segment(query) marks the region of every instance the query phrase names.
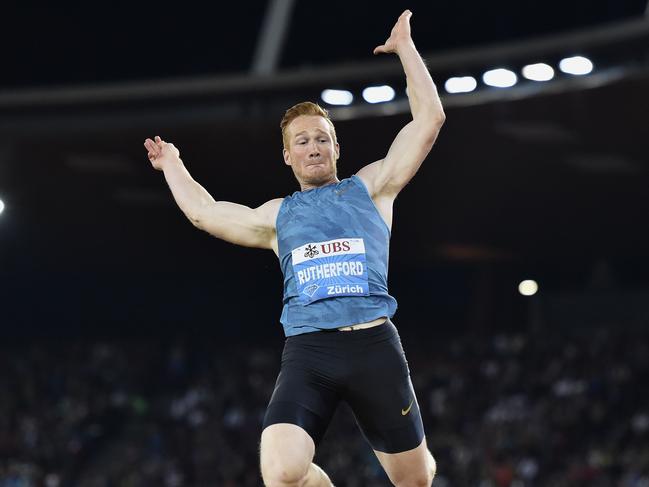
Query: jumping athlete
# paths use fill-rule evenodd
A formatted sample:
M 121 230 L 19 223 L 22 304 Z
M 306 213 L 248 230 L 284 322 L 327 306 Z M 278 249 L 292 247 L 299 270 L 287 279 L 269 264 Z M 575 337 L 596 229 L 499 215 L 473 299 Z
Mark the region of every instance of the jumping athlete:
M 405 72 L 412 120 L 400 130 L 384 159 L 368 164 L 349 179 L 338 180 L 336 166 L 340 151 L 334 127 L 325 110 L 308 101 L 288 109 L 281 122 L 284 161 L 292 170 L 302 189 L 289 197 L 274 199 L 254 209 L 237 204 L 215 200 L 189 175 L 175 147 L 157 137 L 144 143 L 153 167 L 162 171 L 180 209 L 195 226 L 223 240 L 240 245 L 273 250 L 279 258 L 284 277 L 284 303 L 281 319 L 286 338 L 279 375 L 265 416 L 260 448 L 260 467 L 265 486 L 271 487 L 333 486 L 327 474 L 311 460 L 340 400 L 348 402 L 362 431 L 394 486 L 431 486 L 437 464 L 427 449 L 421 416 L 398 333 L 391 320 L 397 305 L 387 288 L 388 251 L 394 199 L 415 174 L 434 144 L 445 117 L 437 90 L 411 38 L 410 11 L 406 10 L 398 19 L 387 41 L 374 49 L 374 53 L 397 53 Z

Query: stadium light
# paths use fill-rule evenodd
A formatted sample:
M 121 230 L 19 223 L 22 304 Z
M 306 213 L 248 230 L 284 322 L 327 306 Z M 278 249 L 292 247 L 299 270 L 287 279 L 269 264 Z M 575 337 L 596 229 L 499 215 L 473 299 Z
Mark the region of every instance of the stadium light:
M 507 88 L 512 86 L 516 84 L 518 79 L 515 73 L 507 69 L 501 68 L 490 70 L 484 73 L 482 79 L 485 84 L 494 87 L 503 88 Z
M 562 59 L 559 64 L 560 70 L 565 73 L 575 75 L 582 75 L 589 74 L 593 69 L 593 64 L 588 58 L 581 56 L 575 56 Z
M 526 296 L 532 296 L 537 293 L 538 289 L 538 285 L 536 281 L 532 280 L 525 280 L 520 282 L 518 288 L 520 294 Z
M 547 81 L 553 78 L 555 73 L 553 68 L 547 64 L 543 63 L 536 63 L 527 65 L 522 68 L 522 73 L 525 78 L 534 81 Z
M 470 92 L 475 90 L 477 86 L 477 81 L 471 76 L 466 76 L 462 77 L 453 77 L 448 79 L 445 83 L 445 90 L 449 93 L 465 93 Z
M 348 105 L 352 103 L 353 99 L 353 94 L 349 91 L 345 90 L 331 89 L 326 89 L 321 92 L 321 97 L 324 102 L 330 105 Z
M 4 202 L 0 199 L 0 213 L 1 215 L 4 210 L 5 206 Z
M 362 93 L 363 98 L 369 103 L 378 103 L 385 102 L 393 100 L 395 96 L 395 92 L 393 88 L 387 85 L 382 85 L 380 86 L 371 86 L 364 89 Z

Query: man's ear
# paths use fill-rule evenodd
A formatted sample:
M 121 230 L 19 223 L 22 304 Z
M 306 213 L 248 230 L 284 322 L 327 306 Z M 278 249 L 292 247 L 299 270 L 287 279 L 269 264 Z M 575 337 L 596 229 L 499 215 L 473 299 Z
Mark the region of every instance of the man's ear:
M 340 147 L 338 143 L 336 141 L 335 148 L 336 160 L 338 160 L 340 156 Z
M 291 164 L 290 159 L 290 155 L 289 151 L 285 148 L 283 150 L 283 156 L 285 164 L 290 166 Z

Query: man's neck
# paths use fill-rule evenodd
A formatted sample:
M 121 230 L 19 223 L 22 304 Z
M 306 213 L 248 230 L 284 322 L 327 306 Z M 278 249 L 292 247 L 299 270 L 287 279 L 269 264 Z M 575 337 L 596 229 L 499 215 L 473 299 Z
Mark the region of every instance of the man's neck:
M 305 191 L 322 187 L 340 182 L 338 178 L 337 177 L 333 177 L 333 178 L 325 182 L 319 184 L 301 183 L 300 182 L 301 187 L 301 191 Z

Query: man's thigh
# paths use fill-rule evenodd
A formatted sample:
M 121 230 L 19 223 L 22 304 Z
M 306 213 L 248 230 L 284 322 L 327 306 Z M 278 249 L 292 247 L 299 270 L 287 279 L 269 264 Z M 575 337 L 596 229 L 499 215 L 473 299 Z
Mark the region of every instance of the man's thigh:
M 337 407 L 340 399 L 336 377 L 331 371 L 337 369 L 331 358 L 335 351 L 325 336 L 319 333 L 312 333 L 302 336 L 290 337 L 287 341 L 282 356 L 281 369 L 263 421 L 263 428 L 276 424 L 285 423 L 298 426 L 308 434 L 317 446 L 322 438 Z
M 344 397 L 350 406 L 363 433 L 374 450 L 386 453 L 399 453 L 415 449 L 421 443 L 424 436 L 423 425 L 414 389 L 411 382 L 407 363 L 400 340 L 394 326 L 388 322 L 370 333 L 358 344 L 362 346 L 362 353 L 357 354 L 351 365 L 349 385 Z
M 398 453 L 391 454 L 378 451 L 374 451 L 378 459 L 391 481 L 395 485 L 430 485 L 436 472 L 436 464 L 427 447 L 425 437 L 420 444 L 414 449 Z

